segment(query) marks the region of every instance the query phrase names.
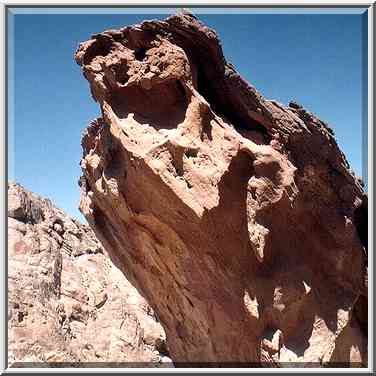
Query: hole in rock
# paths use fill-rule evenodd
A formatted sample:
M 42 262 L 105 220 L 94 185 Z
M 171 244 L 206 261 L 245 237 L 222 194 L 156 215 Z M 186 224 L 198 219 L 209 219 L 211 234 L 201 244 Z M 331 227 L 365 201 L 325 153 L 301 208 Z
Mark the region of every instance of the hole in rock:
M 115 69 L 115 75 L 116 79 L 119 83 L 123 85 L 127 83 L 130 77 L 128 74 L 128 67 L 124 65 L 121 65 L 116 68 Z
M 113 94 L 112 98 L 111 105 L 117 116 L 122 119 L 132 116 L 139 124 L 147 124 L 157 129 L 172 129 L 184 121 L 188 103 L 184 89 L 178 80 L 171 80 L 153 86 L 148 90 L 142 88 L 138 86 L 126 87 Z
M 185 153 L 186 157 L 190 158 L 194 158 L 197 157 L 198 153 L 198 150 L 192 149 L 188 149 Z
M 93 45 L 89 47 L 85 54 L 84 59 L 84 65 L 86 65 L 90 64 L 93 59 L 98 56 L 107 56 L 111 51 L 112 43 L 109 41 L 101 40 L 97 40 Z
M 170 356 L 166 341 L 164 340 L 157 340 L 155 344 L 157 349 L 161 355 L 169 357 Z
M 146 55 L 147 49 L 145 48 L 140 48 L 136 50 L 134 54 L 136 59 L 136 60 L 140 61 L 144 61 L 145 57 L 146 59 Z
M 18 322 L 22 322 L 24 318 L 25 315 L 24 314 L 22 311 L 19 311 L 18 314 Z

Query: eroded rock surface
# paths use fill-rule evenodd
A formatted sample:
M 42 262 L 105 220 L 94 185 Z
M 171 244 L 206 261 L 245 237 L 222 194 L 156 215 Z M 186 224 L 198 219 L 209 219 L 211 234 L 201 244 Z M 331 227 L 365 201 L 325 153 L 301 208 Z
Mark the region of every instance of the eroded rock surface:
M 142 293 L 156 312 L 166 332 L 170 355 L 177 364 L 281 366 L 296 364 L 303 366 L 365 365 L 367 361 L 367 199 L 360 181 L 353 174 L 328 125 L 293 101 L 287 107 L 265 98 L 239 75 L 234 67 L 225 61 L 217 34 L 189 14 L 179 14 L 162 21 L 148 21 L 118 30 L 105 31 L 80 44 L 75 57 L 90 85 L 92 96 L 100 105 L 102 116 L 89 125 L 82 139 L 81 210 L 116 264 Z
M 166 357 L 165 335 L 151 308 L 124 276 L 112 263 L 90 228 L 69 217 L 61 210 L 55 207 L 50 200 L 42 198 L 26 190 L 19 185 L 11 183 L 8 187 L 8 283 L 8 347 L 8 360 L 10 366 L 57 366 L 66 365 L 75 367 L 80 364 L 84 366 L 95 367 L 105 364 L 107 366 L 115 363 L 124 366 L 158 366 Z

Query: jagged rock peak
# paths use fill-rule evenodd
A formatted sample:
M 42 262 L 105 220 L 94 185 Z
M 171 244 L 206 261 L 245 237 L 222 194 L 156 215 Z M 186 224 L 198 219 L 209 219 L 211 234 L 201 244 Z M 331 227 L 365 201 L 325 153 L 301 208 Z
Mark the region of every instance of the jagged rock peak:
M 145 21 L 140 24 L 96 34 L 78 47 L 75 57 L 90 85 L 92 95 L 101 108 L 102 117 L 92 122 L 82 140 L 81 210 L 113 260 L 145 297 L 157 313 L 165 330 L 172 360 L 178 364 L 224 364 L 278 366 L 294 363 L 319 366 L 340 364 L 363 365 L 367 362 L 367 198 L 360 183 L 353 174 L 328 125 L 295 102 L 286 107 L 273 100 L 267 100 L 225 60 L 217 34 L 190 14 L 178 14 L 161 21 Z

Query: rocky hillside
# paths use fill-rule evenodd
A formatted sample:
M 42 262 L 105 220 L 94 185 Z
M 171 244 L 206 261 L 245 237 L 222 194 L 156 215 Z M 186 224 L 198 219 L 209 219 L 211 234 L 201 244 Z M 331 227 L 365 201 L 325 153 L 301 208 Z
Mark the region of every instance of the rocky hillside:
M 61 210 L 55 207 L 51 201 L 40 197 L 28 191 L 18 184 L 10 183 L 8 187 L 8 323 L 9 354 L 8 359 L 10 366 L 84 366 L 89 367 L 104 366 L 150 366 L 171 365 L 167 352 L 164 332 L 151 308 L 122 274 L 112 263 L 90 228 L 69 217 Z
M 166 332 L 171 357 L 176 364 L 223 365 L 281 367 L 296 364 L 303 366 L 364 366 L 367 362 L 367 198 L 360 182 L 351 171 L 329 125 L 295 102 L 285 106 L 273 100 L 267 100 L 225 60 L 218 35 L 189 13 L 172 16 L 162 21 L 145 21 L 140 24 L 97 33 L 79 46 L 75 57 L 90 85 L 91 94 L 100 107 L 102 116 L 90 124 L 82 140 L 81 210 L 113 260 L 147 300 L 157 314 Z

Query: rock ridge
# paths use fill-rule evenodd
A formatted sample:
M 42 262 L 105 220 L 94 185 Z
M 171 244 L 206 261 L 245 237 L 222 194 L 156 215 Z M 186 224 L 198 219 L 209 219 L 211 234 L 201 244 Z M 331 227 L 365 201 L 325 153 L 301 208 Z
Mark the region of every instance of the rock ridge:
M 19 184 L 9 183 L 8 188 L 8 367 L 88 367 L 119 366 L 125 367 L 140 366 L 154 367 L 172 365 L 171 361 L 166 355 L 165 334 L 152 309 L 123 275 L 111 262 L 106 252 L 89 227 L 71 218 L 49 200 L 28 191 Z

